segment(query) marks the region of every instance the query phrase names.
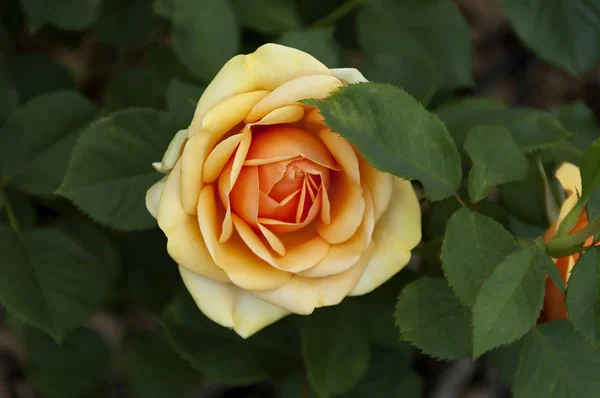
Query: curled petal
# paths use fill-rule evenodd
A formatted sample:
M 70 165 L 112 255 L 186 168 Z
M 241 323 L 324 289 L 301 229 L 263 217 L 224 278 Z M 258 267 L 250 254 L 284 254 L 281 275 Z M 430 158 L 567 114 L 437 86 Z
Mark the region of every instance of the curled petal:
M 180 162 L 178 162 L 167 179 L 163 188 L 157 212 L 157 220 L 160 227 L 168 239 L 167 250 L 170 256 L 181 266 L 195 273 L 220 282 L 228 282 L 229 278 L 214 262 L 207 249 L 200 231 L 196 217 L 188 215 L 183 209 L 180 198 Z
M 578 167 L 570 163 L 565 162 L 556 170 L 555 175 L 561 184 L 564 190 L 571 194 L 576 193 L 581 194 L 582 190 L 582 183 L 581 178 L 580 171 Z
M 238 180 L 231 190 L 229 197 L 233 211 L 247 222 L 254 226 L 257 224 L 259 201 L 259 188 L 257 167 L 245 167 L 240 170 Z
M 330 70 L 332 75 L 336 77 L 342 81 L 346 85 L 365 82 L 369 81 L 364 77 L 360 71 L 354 68 L 335 68 Z
M 243 93 L 256 90 L 273 90 L 286 82 L 301 76 L 318 75 L 330 75 L 329 69 L 309 54 L 293 48 L 271 43 L 259 47 L 254 53 L 246 55 L 239 55 L 233 58 L 225 64 L 205 90 L 198 103 L 194 119 L 202 119 L 207 112 L 217 104 L 233 96 Z
M 224 215 L 222 209 L 218 208 L 215 199 L 215 192 L 212 185 L 206 185 L 201 191 L 198 203 L 198 219 L 201 231 L 208 250 L 217 266 L 223 270 L 234 284 L 245 289 L 258 290 L 278 288 L 288 282 L 291 277 L 289 273 L 276 269 L 256 256 L 235 233 L 226 243 L 219 243 L 217 238 L 219 226 L 218 219 Z
M 239 134 L 236 134 L 227 138 L 218 144 L 209 154 L 203 166 L 203 172 L 202 177 L 203 183 L 211 183 L 215 181 L 222 172 L 224 167 L 238 147 L 239 144 L 244 136 L 244 132 Z
M 153 185 L 148 189 L 146 194 L 145 199 L 146 206 L 149 212 L 155 219 L 157 218 L 159 201 L 165 184 L 165 179 L 159 181 Z
M 324 190 L 320 188 L 315 200 L 306 214 L 304 221 L 295 223 L 296 222 L 288 222 L 280 220 L 263 217 L 258 217 L 258 222 L 269 228 L 273 232 L 277 234 L 283 234 L 300 230 L 308 225 L 317 215 L 320 209 L 321 198 Z
M 261 119 L 252 125 L 269 125 L 278 124 L 293 123 L 299 121 L 303 118 L 304 114 L 304 108 L 300 105 L 289 105 L 276 109 L 272 111 L 266 115 Z
M 370 257 L 373 251 L 373 245 L 370 245 L 363 253 L 359 261 L 352 267 L 344 272 L 321 278 L 308 278 L 295 275 L 288 283 L 278 289 L 262 291 L 250 291 L 251 294 L 265 301 L 294 313 L 305 315 L 312 313 L 315 308 L 339 304 L 348 293 L 355 287 L 357 282 L 361 276 Z
M 340 80 L 328 74 L 323 75 L 316 75 L 299 77 L 284 83 L 275 89 L 252 108 L 245 120 L 246 124 L 259 120 L 270 112 L 278 108 L 288 105 L 294 104 L 299 101 L 305 99 L 322 99 L 326 98 L 334 91 L 343 86 Z
M 410 182 L 394 177 L 394 188 L 392 200 L 389 207 L 375 226 L 373 237 L 375 245 L 373 255 L 359 281 L 350 295 L 354 296 L 368 293 L 385 282 L 398 272 L 410 261 L 411 251 L 421 240 L 421 213 L 418 200 Z
M 381 172 L 370 166 L 362 156 L 358 155 L 359 159 L 361 178 L 371 192 L 373 201 L 375 218 L 376 223 L 387 208 L 391 200 L 394 184 L 394 177 L 390 174 Z
M 159 172 L 163 173 L 167 173 L 172 169 L 179 158 L 181 154 L 182 149 L 187 139 L 188 132 L 186 128 L 186 130 L 180 130 L 174 137 L 169 144 L 169 145 L 163 156 L 161 162 L 156 162 L 151 165 Z
M 331 153 L 333 157 L 340 166 L 343 172 L 348 175 L 351 181 L 356 184 L 360 184 L 360 175 L 358 158 L 354 150 L 348 141 L 339 135 L 327 129 L 319 132 L 319 137 Z

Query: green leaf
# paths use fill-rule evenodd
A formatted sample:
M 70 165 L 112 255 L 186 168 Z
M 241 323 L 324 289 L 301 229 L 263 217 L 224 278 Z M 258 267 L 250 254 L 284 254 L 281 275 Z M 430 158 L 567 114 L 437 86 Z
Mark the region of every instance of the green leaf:
M 278 34 L 293 30 L 298 30 L 301 26 L 301 21 L 299 13 L 294 0 L 255 0 L 251 2 L 244 0 L 232 0 L 233 7 L 237 18 L 243 26 L 264 34 L 269 35 Z
M 548 148 L 563 141 L 571 135 L 552 114 L 541 110 L 525 108 L 514 108 L 508 109 L 488 100 L 470 99 L 460 101 L 445 106 L 436 112 L 440 119 L 444 122 L 458 147 L 463 147 L 467 135 L 472 128 L 479 125 L 499 125 L 507 128 L 520 148 L 527 153 Z
M 335 68 L 345 66 L 345 63 L 343 51 L 339 44 L 334 40 L 334 28 L 316 28 L 304 31 L 297 30 L 284 33 L 277 41 L 280 44 L 298 49 L 308 53 L 330 68 Z
M 7 68 L 8 68 L 7 63 L 2 59 L 0 59 L 0 126 L 2 126 L 7 118 L 17 107 L 19 103 L 19 94 Z
M 308 383 L 306 376 L 303 372 L 295 372 L 284 380 L 281 383 L 280 397 L 291 398 L 319 398 L 316 394 L 312 389 Z
M 21 193 L 18 191 L 10 189 L 2 189 L 5 190 L 4 195 L 0 195 L 0 223 L 9 224 L 9 218 L 6 209 L 4 198 L 8 200 L 9 204 L 14 212 L 20 227 L 24 230 L 30 229 L 35 224 L 36 217 L 34 205 L 30 199 L 26 195 Z
M 396 44 L 399 50 L 404 43 L 404 31 L 422 43 L 433 60 L 433 64 L 439 68 L 437 72 L 441 90 L 451 90 L 455 88 L 473 85 L 472 58 L 473 51 L 468 26 L 466 22 L 455 4 L 450 0 L 411 1 L 377 0 L 371 2 L 359 12 L 359 41 L 364 44 L 360 38 L 368 35 L 379 38 L 380 43 L 389 50 L 378 54 L 393 54 L 392 45 Z M 369 48 L 363 45 L 363 50 L 370 52 Z M 380 40 L 385 37 L 395 40 Z
M 581 200 L 584 201 L 589 199 L 594 191 L 600 187 L 600 138 L 592 143 L 584 155 L 580 169 L 582 184 Z
M 20 0 L 21 5 L 27 18 L 28 26 L 30 32 L 34 32 L 48 24 L 65 30 L 78 31 L 88 28 L 92 25 L 98 14 L 102 0 Z
M 500 263 L 510 254 L 516 251 L 520 247 L 513 236 L 494 220 L 463 207 L 453 215 L 448 223 L 442 247 L 441 258 L 446 277 L 461 302 L 468 306 L 473 306 L 477 296 L 485 282 L 489 278 Z
M 175 52 L 193 74 L 204 81 L 210 81 L 228 60 L 239 53 L 240 43 L 240 30 L 231 5 L 225 0 L 179 0 L 174 3 L 172 18 L 173 28 L 173 41 Z
M 65 334 L 91 316 L 105 300 L 114 283 L 118 265 L 116 262 L 106 261 L 107 256 L 98 256 L 96 252 L 87 250 L 83 245 L 61 229 L 54 227 L 46 227 L 34 229 L 26 233 L 22 239 L 6 226 L 0 225 L 0 234 L 3 238 L 0 242 L 0 260 L 3 276 L 0 280 L 0 300 L 14 315 L 43 330 L 59 341 L 63 338 Z M 97 241 L 96 248 L 105 248 L 108 244 L 104 238 L 97 235 L 102 240 Z
M 205 87 L 171 78 L 166 93 L 167 109 L 173 113 L 181 116 L 182 120 L 185 120 L 189 123 L 192 119 L 195 111 L 196 105 L 200 98 L 205 88 Z
M 503 202 L 510 212 L 517 216 L 521 220 L 534 225 L 546 228 L 550 224 L 546 210 L 546 206 L 544 177 L 534 161 L 530 161 L 527 174 L 522 181 L 516 181 L 507 183 L 499 186 L 500 195 Z
M 571 102 L 573 103 L 562 104 L 551 109 L 551 111 L 558 119 L 569 131 L 573 132 L 573 136 L 568 139 L 573 143 L 579 150 L 586 150 L 596 139 L 600 138 L 600 128 L 592 111 L 582 101 Z
M 508 130 L 504 126 L 484 125 L 474 127 L 467 136 L 464 146 L 473 163 L 469 178 L 469 195 L 474 203 L 485 198 L 492 187 L 508 182 L 521 180 L 526 177 L 529 165 L 527 159 L 514 140 Z
M 134 48 L 141 45 L 150 40 L 154 27 L 154 18 L 152 12 L 151 2 L 148 0 L 136 0 L 114 1 L 106 1 L 99 18 L 95 26 L 96 37 L 103 42 L 123 50 Z M 135 20 L 135 24 L 130 22 Z
M 26 359 L 25 365 L 28 377 L 38 391 L 48 398 L 79 398 L 91 393 L 97 393 L 106 382 L 109 376 L 111 361 L 109 348 L 101 336 L 95 331 L 85 328 L 79 328 L 68 334 L 60 345 L 40 331 L 32 327 L 21 324 L 13 328 L 21 347 L 25 351 Z
M 423 388 L 421 380 L 415 371 L 411 368 L 410 357 L 397 350 L 393 349 L 378 347 L 374 347 L 372 363 L 368 370 L 355 387 L 347 393 L 342 395 L 343 398 L 362 398 L 370 396 L 375 392 L 380 397 L 399 397 L 414 398 L 421 397 Z
M 165 93 L 167 89 L 167 80 L 162 78 L 154 71 L 145 67 L 129 67 L 117 71 L 106 84 L 103 94 L 103 101 L 106 107 L 111 110 L 116 110 L 139 106 L 160 109 L 164 108 L 165 104 Z
M 408 285 L 400 294 L 396 308 L 396 323 L 400 330 L 402 339 L 411 343 L 428 355 L 442 359 L 457 359 L 470 355 L 472 346 L 471 317 L 468 308 L 462 305 L 451 289 L 443 278 L 434 278 L 424 277 Z
M 376 169 L 405 178 L 420 180 L 425 187 L 426 196 L 433 201 L 440 200 L 453 195 L 459 184 L 461 177 L 460 158 L 455 145 L 444 126 L 436 116 L 426 111 L 420 104 L 401 89 L 387 84 L 369 83 L 362 83 L 348 86 L 337 91 L 330 97 L 322 101 L 306 101 L 318 107 L 329 127 L 349 140 Z
M 574 331 L 572 326 L 566 321 L 553 321 L 533 328 L 522 342 L 523 349 L 513 389 L 515 398 L 543 397 L 556 398 L 586 398 L 595 396 L 600 389 L 600 380 L 597 376 L 600 372 L 600 352 L 590 346 Z
M 3 127 L 0 133 L 0 173 L 21 189 L 35 195 L 50 196 L 60 184 L 66 170 L 70 154 L 82 128 L 96 116 L 98 111 L 93 103 L 75 91 L 60 91 L 36 97 L 29 101 L 12 114 Z
M 572 75 L 578 77 L 583 75 L 594 67 L 600 59 L 600 4 L 593 0 L 500 0 L 510 22 L 519 36 L 532 51 L 541 58 L 564 69 Z
M 545 283 L 546 269 L 554 264 L 548 255 L 535 245 L 522 248 L 510 255 L 495 268 L 488 279 L 482 285 L 473 308 L 473 352 L 476 357 L 493 348 L 510 343 L 522 337 L 535 323 L 538 318 L 543 302 Z
M 173 397 L 177 398 L 187 396 L 192 388 L 200 382 L 200 374 L 196 371 L 173 350 L 161 329 L 142 333 L 125 341 L 126 372 L 134 397 L 155 398 Z
M 204 316 L 197 307 L 190 296 L 186 293 L 179 296 L 166 310 L 160 320 L 170 341 L 179 354 L 183 358 L 194 368 L 210 379 L 227 384 L 238 385 L 249 384 L 263 380 L 272 373 L 290 368 L 291 359 L 277 350 L 269 349 L 255 343 L 260 334 L 265 333 L 268 328 L 246 340 L 244 340 L 233 332 L 214 323 Z
M 594 248 L 588 250 L 580 257 L 569 278 L 568 289 L 566 301 L 569 319 L 572 321 L 575 327 L 587 340 L 596 345 L 600 344 L 600 249 Z
M 498 370 L 504 382 L 511 386 L 513 385 L 519 362 L 523 339 L 510 344 L 499 347 L 489 352 L 489 357 L 494 368 Z
M 301 330 L 302 351 L 308 379 L 310 384 L 320 397 L 330 397 L 347 391 L 353 387 L 366 372 L 369 365 L 371 354 L 370 349 L 369 334 L 364 325 L 365 319 L 352 303 L 346 302 L 334 307 L 326 307 L 317 310 L 307 319 Z
M 10 79 L 18 91 L 20 101 L 24 102 L 40 94 L 61 89 L 68 89 L 75 88 L 75 84 L 67 69 L 61 65 L 44 55 L 31 53 L 33 54 L 22 54 L 11 57 L 8 62 L 7 69 L 9 73 Z
M 98 222 L 122 230 L 133 230 L 149 228 L 155 225 L 155 221 L 144 206 L 145 194 L 148 188 L 161 178 L 152 168 L 150 163 L 160 160 L 169 143 L 179 127 L 176 119 L 167 113 L 146 109 L 129 109 L 98 120 L 88 127 L 81 135 L 74 149 L 67 173 L 62 185 L 59 189 L 59 193 L 73 201 L 76 205 Z

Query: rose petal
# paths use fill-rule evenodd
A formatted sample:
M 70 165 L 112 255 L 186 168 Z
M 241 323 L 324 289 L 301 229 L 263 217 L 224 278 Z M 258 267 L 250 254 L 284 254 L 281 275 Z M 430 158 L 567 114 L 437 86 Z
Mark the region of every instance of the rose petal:
M 249 337 L 269 325 L 288 315 L 289 312 L 281 308 L 268 303 L 259 299 L 240 289 L 238 295 L 235 307 L 234 320 L 234 331 L 244 339 Z
M 294 123 L 301 120 L 304 115 L 304 110 L 303 106 L 299 105 L 289 105 L 276 109 L 272 111 L 266 115 L 261 119 L 252 125 L 270 125 L 277 124 Z
M 178 162 L 166 180 L 158 206 L 157 217 L 158 224 L 168 239 L 167 250 L 169 254 L 177 264 L 186 268 L 195 273 L 217 281 L 228 282 L 229 278 L 214 262 L 205 245 L 198 224 L 196 217 L 190 216 L 183 209 L 180 199 L 180 162 Z
M 236 183 L 231 190 L 229 197 L 232 209 L 234 213 L 240 216 L 247 222 L 253 226 L 257 224 L 259 201 L 259 196 L 258 173 L 257 167 L 243 167 L 240 172 Z
M 217 239 L 218 233 L 218 216 L 222 216 L 223 210 L 217 207 L 213 185 L 206 185 L 201 191 L 198 203 L 198 217 L 200 228 L 208 250 L 217 266 L 223 270 L 234 284 L 245 289 L 257 290 L 278 288 L 289 281 L 291 274 L 278 270 L 256 256 L 235 233 L 226 243 L 219 243 Z
M 221 173 L 226 164 L 234 153 L 245 134 L 241 133 L 229 137 L 222 141 L 211 151 L 206 160 L 203 167 L 203 173 L 202 177 L 203 183 L 211 183 L 215 181 Z
M 374 228 L 373 241 L 375 245 L 373 255 L 359 281 L 350 295 L 354 296 L 369 293 L 389 279 L 403 268 L 410 261 L 411 251 L 421 240 L 421 211 L 416 194 L 409 181 L 394 177 L 394 189 L 391 204 Z
M 315 308 L 326 306 L 336 305 L 340 303 L 354 287 L 364 271 L 367 263 L 373 251 L 373 244 L 363 252 L 360 260 L 352 267 L 344 272 L 321 278 L 307 278 L 295 275 L 288 283 L 278 289 L 259 291 L 251 291 L 249 293 L 267 302 L 297 314 L 307 315 L 313 312 Z
M 329 127 L 326 125 L 323 117 L 319 111 L 318 108 L 310 106 L 305 106 L 305 116 L 302 122 L 304 129 L 313 133 L 317 134 L 321 131 Z
M 364 82 L 368 82 L 368 80 L 363 76 L 361 72 L 354 68 L 335 68 L 330 70 L 333 76 L 337 77 L 339 79 L 346 85 Z
M 578 167 L 570 163 L 565 162 L 556 170 L 555 175 L 561 184 L 564 190 L 570 193 L 577 193 L 581 194 L 582 190 L 582 185 L 580 171 Z
M 387 208 L 391 200 L 394 184 L 394 177 L 390 174 L 381 172 L 370 166 L 366 160 L 362 156 L 358 155 L 361 177 L 362 181 L 369 189 L 372 195 L 376 223 Z
M 362 221 L 365 209 L 365 202 L 363 198 L 363 191 L 360 185 L 352 182 L 348 176 L 342 173 L 337 173 L 336 178 L 331 180 L 331 186 L 328 194 L 330 199 L 331 219 L 329 224 L 318 222 L 317 227 L 317 231 L 321 237 L 331 244 L 339 244 L 351 238 L 356 232 Z
M 157 218 L 158 208 L 159 203 L 165 183 L 166 178 L 159 181 L 153 185 L 148 189 L 145 197 L 145 201 L 147 209 L 152 216 L 156 219 Z
M 267 241 L 272 250 L 281 256 L 285 256 L 286 252 L 285 247 L 280 239 L 267 228 L 260 224 L 257 225 L 259 229 Z
M 202 119 L 208 110 L 230 97 L 246 92 L 263 89 L 272 90 L 286 82 L 301 76 L 330 74 L 329 69 L 309 54 L 296 49 L 276 44 L 269 43 L 258 48 L 254 53 L 246 55 L 239 55 L 233 58 L 225 64 L 205 90 L 199 101 L 194 118 Z
M 264 217 L 259 217 L 258 222 L 266 226 L 274 233 L 278 234 L 282 234 L 296 231 L 303 228 L 307 225 L 313 220 L 314 220 L 320 209 L 319 203 L 321 202 L 321 197 L 324 190 L 320 189 L 315 200 L 312 205 L 306 216 L 305 220 L 299 223 L 286 222 L 281 220 Z
M 188 133 L 187 129 L 185 130 L 180 130 L 174 137 L 169 144 L 167 149 L 164 154 L 161 162 L 157 162 L 152 164 L 155 169 L 160 172 L 165 173 L 169 172 L 174 166 L 176 162 L 179 158 L 181 154 L 182 149 L 188 137 Z
M 350 179 L 353 182 L 360 185 L 360 175 L 358 158 L 354 150 L 348 141 L 339 135 L 327 129 L 319 132 L 319 137 L 330 152 L 337 163 L 341 166 L 342 172 L 346 174 Z
M 331 93 L 343 86 L 342 82 L 328 73 L 323 75 L 302 76 L 286 82 L 277 87 L 273 91 L 254 106 L 245 119 L 246 123 L 254 122 L 259 120 L 270 112 L 278 108 L 288 105 L 294 104 L 299 101 L 305 99 L 323 99 L 329 97 Z
M 362 222 L 354 236 L 342 244 L 332 245 L 327 255 L 317 265 L 298 274 L 298 275 L 311 278 L 322 277 L 343 272 L 350 268 L 360 259 L 362 254 L 371 243 L 375 223 L 374 218 L 373 200 L 367 187 L 363 191 L 363 197 L 366 205 Z

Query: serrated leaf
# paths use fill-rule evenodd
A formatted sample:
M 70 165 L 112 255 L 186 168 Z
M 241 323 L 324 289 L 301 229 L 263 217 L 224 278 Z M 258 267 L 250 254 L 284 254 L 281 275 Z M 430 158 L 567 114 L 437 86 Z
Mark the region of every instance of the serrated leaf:
M 146 190 L 161 177 L 152 168 L 150 163 L 160 160 L 170 141 L 180 127 L 176 118 L 164 112 L 146 109 L 137 109 L 133 108 L 110 115 L 95 122 L 83 131 L 74 149 L 67 172 L 59 193 L 73 201 L 76 205 L 98 222 L 117 229 L 126 230 L 146 229 L 154 226 L 156 222 L 147 211 L 144 204 Z
M 569 318 L 573 323 L 575 327 L 587 340 L 596 345 L 600 344 L 600 249 L 594 248 L 586 251 L 578 260 L 569 278 L 568 288 L 566 302 Z
M 498 370 L 504 382 L 511 386 L 513 385 L 519 362 L 523 339 L 510 344 L 499 347 L 489 352 L 490 361 L 493 367 Z
M 448 223 L 442 247 L 441 258 L 446 277 L 454 291 L 463 303 L 468 306 L 473 306 L 480 291 L 485 282 L 492 274 L 496 268 L 507 256 L 516 251 L 519 247 L 518 243 L 510 233 L 504 229 L 502 225 L 491 219 L 466 208 L 461 208 L 451 217 Z
M 127 0 L 115 2 L 105 2 L 104 6 L 95 26 L 95 32 L 98 39 L 103 42 L 123 50 L 134 48 L 148 41 L 152 34 L 154 26 L 154 22 L 150 0 Z M 131 23 L 134 19 L 136 23 Z
M 169 111 L 180 116 L 184 121 L 191 122 L 197 103 L 203 92 L 205 87 L 171 78 L 168 85 L 166 95 L 167 107 Z
M 160 109 L 164 108 L 165 104 L 165 93 L 167 89 L 167 80 L 163 78 L 150 68 L 142 67 L 129 67 L 117 71 L 108 81 L 105 87 L 102 97 L 105 107 L 111 110 L 116 110 L 139 106 Z
M 313 313 L 306 321 L 301 330 L 302 351 L 308 379 L 311 386 L 320 397 L 329 397 L 340 394 L 349 390 L 356 384 L 367 370 L 371 358 L 369 335 L 368 331 L 364 328 L 364 319 L 361 313 L 357 311 L 352 303 L 348 302 L 334 307 L 321 308 Z
M 87 251 L 81 244 L 61 229 L 50 227 L 37 228 L 27 232 L 22 239 L 6 226 L 0 225 L 0 253 L 2 276 L 0 280 L 0 300 L 13 314 L 45 331 L 57 340 L 61 340 L 67 332 L 87 319 L 104 302 L 117 274 L 115 268 L 119 265 L 97 256 L 93 252 Z M 96 247 L 104 247 L 105 242 L 99 240 Z
M 28 53 L 12 56 L 7 63 L 7 69 L 11 80 L 18 92 L 20 101 L 24 102 L 38 95 L 57 90 L 66 89 L 75 89 L 75 84 L 67 69 L 47 56 L 40 54 Z
M 19 0 L 27 18 L 28 27 L 31 32 L 34 32 L 45 25 L 49 24 L 62 29 L 76 31 L 84 30 L 92 25 L 98 14 L 102 0 Z
M 444 126 L 437 117 L 427 111 L 414 99 L 401 89 L 391 85 L 375 83 L 362 83 L 350 85 L 337 91 L 330 97 L 322 101 L 306 101 L 317 106 L 331 129 L 349 140 L 372 165 L 379 170 L 409 179 L 416 179 L 421 181 L 425 187 L 425 195 L 433 201 L 452 196 L 460 183 L 461 175 L 460 158 L 455 145 Z
M 541 58 L 564 69 L 572 75 L 579 77 L 594 67 L 600 61 L 600 5 L 595 0 L 500 0 L 510 22 L 513 26 L 518 35 L 533 52 Z
M 428 355 L 443 359 L 457 359 L 470 355 L 472 345 L 471 316 L 468 307 L 464 307 L 443 278 L 434 278 L 424 277 L 410 284 L 403 289 L 398 299 L 395 317 L 402 339 L 411 343 Z
M 335 41 L 333 28 L 316 28 L 303 31 L 298 30 L 290 31 L 283 34 L 277 41 L 280 44 L 298 49 L 308 53 L 330 68 L 335 68 L 345 66 L 344 54 L 340 45 Z
M 256 31 L 267 35 L 278 34 L 289 31 L 295 30 L 300 28 L 302 24 L 295 0 L 255 0 L 251 2 L 244 0 L 232 0 L 236 16 L 242 25 Z
M 536 327 L 532 329 L 522 342 L 523 349 L 519 363 L 519 367 L 515 379 L 513 392 L 515 398 L 543 397 L 554 398 L 587 398 L 595 396 L 600 389 L 600 380 L 597 376 L 600 372 L 600 352 L 587 344 L 573 329 L 572 325 L 565 321 L 552 321 Z
M 48 336 L 32 327 L 22 324 L 14 326 L 13 330 L 26 356 L 25 365 L 28 377 L 37 390 L 49 398 L 79 398 L 99 391 L 109 376 L 111 361 L 110 351 L 106 343 L 98 333 L 90 329 L 84 328 L 79 328 L 68 334 L 60 345 L 55 342 Z
M 507 257 L 499 264 L 495 268 L 490 276 L 482 285 L 473 307 L 473 352 L 476 357 L 493 348 L 510 343 L 522 337 L 536 322 L 543 304 L 546 269 L 553 265 L 551 258 L 543 251 L 535 245 L 522 248 Z
M 401 48 L 404 43 L 404 37 L 407 33 L 422 43 L 437 69 L 435 80 L 438 81 L 442 90 L 450 90 L 463 86 L 469 86 L 473 84 L 472 62 L 472 47 L 467 24 L 457 7 L 452 1 L 444 0 L 437 0 L 424 2 L 412 1 L 396 2 L 392 0 L 379 0 L 370 2 L 359 11 L 358 21 L 359 27 L 359 39 L 364 50 L 372 55 L 394 55 L 402 52 Z M 382 37 L 394 37 L 394 40 L 381 40 Z M 367 35 L 377 40 L 365 40 Z M 370 45 L 374 41 L 379 41 L 379 45 Z
M 341 396 L 344 398 L 362 398 L 370 396 L 375 392 L 381 397 L 399 397 L 414 398 L 421 397 L 423 388 L 421 380 L 415 371 L 411 368 L 410 357 L 399 351 L 400 350 L 378 347 L 374 347 L 371 365 L 365 374 L 354 388 Z
M 291 364 L 296 364 L 292 359 L 280 352 L 255 343 L 259 337 L 266 329 L 246 340 L 242 339 L 232 331 L 215 324 L 200 312 L 190 296 L 186 293 L 177 297 L 161 316 L 161 323 L 171 343 L 182 358 L 186 360 L 192 367 L 208 378 L 223 383 L 235 385 L 249 384 L 260 381 L 266 378 L 272 373 L 290 368 Z
M 469 177 L 469 196 L 473 202 L 477 202 L 485 198 L 492 187 L 511 181 L 518 181 L 524 179 L 527 174 L 529 164 L 527 159 L 506 128 L 502 126 L 484 125 L 474 127 L 467 136 L 464 146 L 465 150 L 469 155 L 473 164 Z
M 176 54 L 193 74 L 204 81 L 210 81 L 226 62 L 239 52 L 240 42 L 240 30 L 236 20 L 232 6 L 225 0 L 177 0 L 174 4 L 171 16 L 173 27 L 173 43 Z
M 155 398 L 173 397 L 177 398 L 187 396 L 194 385 L 198 384 L 200 380 L 200 374 L 195 370 L 176 353 L 161 330 L 155 330 L 142 333 L 125 341 L 126 372 L 134 397 Z
M 98 111 L 93 103 L 75 91 L 60 91 L 34 98 L 15 111 L 0 130 L 0 174 L 24 191 L 36 195 L 48 196 L 52 195 L 63 179 L 71 152 L 82 128 L 96 116 Z

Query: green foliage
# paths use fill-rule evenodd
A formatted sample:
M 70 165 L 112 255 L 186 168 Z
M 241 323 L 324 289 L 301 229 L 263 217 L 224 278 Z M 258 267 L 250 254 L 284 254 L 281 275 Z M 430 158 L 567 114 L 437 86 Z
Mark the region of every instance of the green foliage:
M 510 254 L 518 250 L 518 245 L 513 236 L 498 223 L 487 217 L 463 208 L 455 213 L 448 222 L 441 253 L 441 258 L 445 275 L 456 294 L 465 305 L 472 307 L 483 285 L 502 261 Z M 465 275 L 470 275 L 466 279 Z
M 423 277 L 405 287 L 398 298 L 395 317 L 402 339 L 411 343 L 428 355 L 442 359 L 456 359 L 471 355 L 472 345 L 471 317 L 467 307 L 464 307 L 443 278 L 433 278 Z
M 147 109 L 138 109 L 132 108 L 109 116 L 96 121 L 83 132 L 74 149 L 63 184 L 58 192 L 73 201 L 76 205 L 98 222 L 122 230 L 133 230 L 149 228 L 155 225 L 155 221 L 143 206 L 146 190 L 161 177 L 151 166 L 152 162 L 159 161 L 178 128 L 178 124 L 174 117 L 166 113 Z
M 154 18 L 150 4 L 151 0 L 106 0 L 95 26 L 95 32 L 99 40 L 105 43 L 116 47 L 122 50 L 125 50 L 136 47 L 149 41 L 154 29 Z
M 504 126 L 476 126 L 468 134 L 464 144 L 465 150 L 469 155 L 473 163 L 469 178 L 469 195 L 474 203 L 485 198 L 493 186 L 512 181 L 518 181 L 525 178 L 528 168 L 528 161 L 513 139 L 510 133 Z
M 523 340 L 522 345 L 522 351 L 514 384 L 514 398 L 525 398 L 537 396 L 560 398 L 583 398 L 594 396 L 600 389 L 600 380 L 597 375 L 600 370 L 600 352 L 590 346 L 574 331 L 572 326 L 566 321 L 553 321 L 533 328 Z
M 317 28 L 304 31 L 297 30 L 287 32 L 280 36 L 277 43 L 299 49 L 312 55 L 330 68 L 336 68 L 345 66 L 344 55 L 341 48 L 334 38 L 334 32 L 333 28 Z
M 101 391 L 109 376 L 111 358 L 109 349 L 103 338 L 94 331 L 87 328 L 79 328 L 69 333 L 60 345 L 43 333 L 32 327 L 13 321 L 13 330 L 26 355 L 26 368 L 36 390 L 49 398 L 77 398 Z
M 106 108 L 113 110 L 124 109 L 132 107 L 146 107 L 160 109 L 165 108 L 165 95 L 167 88 L 167 80 L 162 78 L 157 72 L 149 68 L 135 67 L 128 67 L 116 72 L 107 83 L 103 95 L 103 101 Z
M 168 85 L 166 95 L 167 106 L 168 110 L 175 114 L 180 115 L 182 120 L 184 120 L 188 123 L 192 120 L 196 105 L 205 88 L 205 87 L 171 78 Z
M 372 83 L 363 83 L 351 85 L 336 92 L 329 98 L 322 101 L 307 101 L 307 103 L 317 106 L 323 115 L 328 126 L 354 144 L 370 163 L 379 170 L 391 173 L 404 178 L 420 180 L 425 187 L 425 194 L 433 201 L 440 200 L 452 195 L 460 182 L 461 173 L 457 149 L 444 126 L 437 117 L 427 111 L 404 91 L 391 85 Z M 359 111 L 367 108 L 371 109 L 369 113 Z M 404 131 L 402 135 L 397 134 L 398 130 Z
M 99 12 L 101 0 L 19 0 L 27 17 L 28 27 L 31 32 L 34 32 L 47 24 L 55 26 L 62 29 L 76 31 L 88 28 L 92 25 Z
M 548 255 L 535 245 L 530 245 L 506 257 L 502 262 L 497 265 L 489 277 L 482 285 L 473 308 L 473 352 L 476 357 L 493 348 L 513 342 L 523 336 L 535 323 L 542 307 L 544 292 L 546 270 L 554 265 Z
M 539 57 L 564 69 L 574 76 L 581 76 L 593 68 L 600 60 L 600 6 L 595 0 L 531 0 L 527 1 L 513 0 L 500 0 L 502 5 L 507 14 L 509 20 L 519 36 Z
M 26 103 L 11 115 L 0 132 L 0 174 L 6 179 L 28 193 L 45 196 L 50 196 L 61 183 L 68 164 L 69 157 L 82 128 L 92 120 L 98 113 L 96 106 L 90 101 L 75 91 L 60 91 L 36 97 Z
M 569 318 L 573 323 L 576 329 L 589 341 L 596 345 L 600 344 L 600 290 L 598 287 L 600 284 L 600 249 L 589 249 L 577 262 L 569 279 L 569 287 L 566 300 Z
M 365 318 L 357 315 L 355 307 L 347 302 L 337 306 L 316 310 L 306 321 L 301 330 L 302 351 L 308 378 L 310 384 L 320 397 L 329 397 L 343 393 L 355 386 L 368 369 L 371 356 L 368 330 L 364 326 Z M 346 325 L 342 330 L 339 325 Z
M 81 238 L 77 239 L 62 228 L 58 227 L 39 227 L 31 230 L 21 236 L 6 226 L 0 224 L 0 254 L 3 276 L 0 280 L 0 302 L 21 319 L 43 330 L 58 341 L 62 340 L 66 333 L 87 319 L 105 302 L 118 274 L 118 261 L 110 242 L 99 232 L 88 226 L 77 231 Z M 93 245 L 92 251 L 86 243 L 85 237 L 90 237 Z
M 72 89 L 76 87 L 67 69 L 50 58 L 41 54 L 29 53 L 12 56 L 7 61 L 6 69 L 10 80 L 18 92 L 20 101 L 22 103 L 36 96 L 47 92 L 65 89 Z
M 299 13 L 294 0 L 255 0 L 250 2 L 245 0 L 231 0 L 235 11 L 236 16 L 242 26 L 252 29 L 263 34 L 274 35 L 295 30 L 301 28 L 301 21 Z
M 592 143 L 584 155 L 580 169 L 582 184 L 581 201 L 585 201 L 590 198 L 595 190 L 600 189 L 600 138 Z

